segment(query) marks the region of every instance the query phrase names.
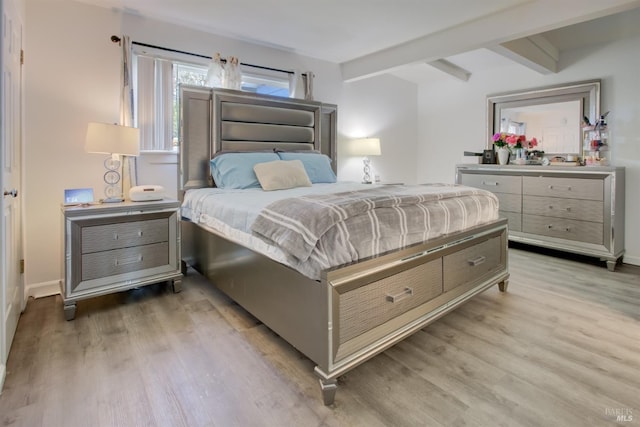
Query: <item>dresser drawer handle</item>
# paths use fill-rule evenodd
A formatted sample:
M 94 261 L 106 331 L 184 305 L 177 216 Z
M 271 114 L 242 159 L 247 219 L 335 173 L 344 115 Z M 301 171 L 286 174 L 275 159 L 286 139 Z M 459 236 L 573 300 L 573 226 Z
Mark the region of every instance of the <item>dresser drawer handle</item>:
M 486 257 L 484 256 L 479 256 L 475 258 L 467 260 L 468 264 L 474 267 L 484 263 L 486 261 Z
M 482 181 L 483 186 L 484 185 L 491 186 L 498 186 L 499 184 L 498 182 L 486 181 Z
M 413 289 L 408 287 L 406 287 L 402 292 L 395 295 L 386 295 L 386 301 L 393 303 L 397 302 L 406 298 L 413 296 Z
M 556 210 L 560 211 L 571 212 L 571 207 L 566 207 L 568 208 L 559 208 Z M 553 210 L 556 209 L 553 205 L 549 205 L 548 208 L 549 210 Z
M 571 191 L 572 189 L 572 187 L 568 185 L 566 186 L 558 186 L 550 185 L 549 184 L 548 189 L 553 190 L 559 190 L 566 189 L 567 191 Z
M 549 230 L 555 230 L 560 231 L 571 232 L 571 228 L 570 227 L 556 228 L 551 224 L 550 224 L 547 226 Z
M 121 259 L 120 260 L 116 258 L 115 261 L 115 266 L 119 266 L 138 263 L 143 261 L 143 257 L 141 254 L 134 257 L 127 258 Z
M 116 233 L 115 232 L 113 236 L 114 240 L 118 240 L 121 238 L 125 238 L 134 236 L 135 237 L 142 237 L 143 235 L 142 229 L 137 231 L 128 233 L 120 234 Z

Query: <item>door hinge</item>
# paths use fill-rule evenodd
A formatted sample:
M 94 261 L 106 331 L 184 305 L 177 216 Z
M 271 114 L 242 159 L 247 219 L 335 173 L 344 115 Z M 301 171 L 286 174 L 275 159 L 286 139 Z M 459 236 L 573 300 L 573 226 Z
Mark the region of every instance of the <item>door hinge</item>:
M 21 259 L 20 262 L 20 274 L 24 274 L 25 268 L 25 264 L 24 259 Z
M 25 50 L 21 49 L 20 54 L 20 65 L 24 65 L 24 51 Z

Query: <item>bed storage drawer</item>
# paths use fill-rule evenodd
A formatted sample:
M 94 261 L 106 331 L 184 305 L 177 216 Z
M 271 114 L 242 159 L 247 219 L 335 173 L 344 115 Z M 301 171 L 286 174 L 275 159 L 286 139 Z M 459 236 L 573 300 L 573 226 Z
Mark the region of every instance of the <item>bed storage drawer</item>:
M 109 224 L 91 226 L 82 228 L 82 254 L 149 244 L 160 242 L 165 242 L 169 240 L 169 223 L 168 218 L 162 218 L 153 220 L 129 222 L 116 222 Z
M 523 177 L 523 193 L 530 195 L 582 199 L 603 201 L 603 181 L 600 179 L 568 178 L 554 177 Z
M 344 293 L 340 294 L 338 302 L 339 310 L 339 341 L 343 343 L 398 316 L 438 296 L 443 293 L 442 274 L 442 261 L 439 257 L 431 261 L 408 269 L 397 274 L 380 279 Z
M 444 290 L 446 292 L 462 284 L 481 279 L 486 275 L 503 266 L 504 260 L 501 259 L 500 245 L 501 241 L 501 237 L 492 237 L 485 241 L 474 245 L 465 249 L 443 257 L 443 268 Z

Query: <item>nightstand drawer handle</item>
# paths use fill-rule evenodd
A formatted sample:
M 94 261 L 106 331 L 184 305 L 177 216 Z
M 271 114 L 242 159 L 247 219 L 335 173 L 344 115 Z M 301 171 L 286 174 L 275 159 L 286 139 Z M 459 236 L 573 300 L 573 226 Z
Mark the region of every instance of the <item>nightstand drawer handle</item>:
M 115 266 L 119 266 L 138 263 L 143 261 L 143 257 L 141 254 L 134 257 L 119 259 L 115 258 Z
M 565 189 L 568 191 L 571 191 L 572 189 L 573 188 L 569 185 L 565 186 L 557 185 L 549 185 L 548 188 L 550 190 L 560 190 L 564 188 Z
M 568 208 L 557 208 L 557 210 L 562 211 L 571 212 L 571 207 L 566 207 Z M 551 210 L 555 209 L 553 205 L 549 205 L 549 210 Z
M 114 240 L 118 240 L 121 238 L 125 238 L 129 237 L 129 238 L 133 236 L 138 237 L 142 237 L 143 235 L 142 229 L 137 231 L 129 233 L 125 233 L 121 234 L 116 233 L 115 232 L 113 236 Z
M 556 230 L 560 231 L 571 232 L 571 228 L 570 227 L 558 228 L 553 226 L 555 225 L 550 224 L 547 226 L 549 230 Z
M 497 186 L 500 184 L 497 182 L 487 181 L 483 181 L 482 183 L 483 185 L 492 186 Z

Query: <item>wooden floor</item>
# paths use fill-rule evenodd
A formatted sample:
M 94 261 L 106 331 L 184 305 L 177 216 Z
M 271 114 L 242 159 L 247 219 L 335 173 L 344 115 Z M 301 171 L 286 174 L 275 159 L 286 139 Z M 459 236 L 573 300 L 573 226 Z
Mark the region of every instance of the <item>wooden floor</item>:
M 159 285 L 79 302 L 76 320 L 65 322 L 60 297 L 30 300 L 20 320 L 8 362 L 6 382 L 0 398 L 0 424 L 7 426 L 511 426 L 565 426 L 640 425 L 640 268 L 624 265 L 613 273 L 601 266 L 510 248 L 511 279 L 507 294 L 492 288 L 421 331 L 341 377 L 335 404 L 325 408 L 311 362 L 191 271 L 180 294 L 172 294 L 167 286 Z

